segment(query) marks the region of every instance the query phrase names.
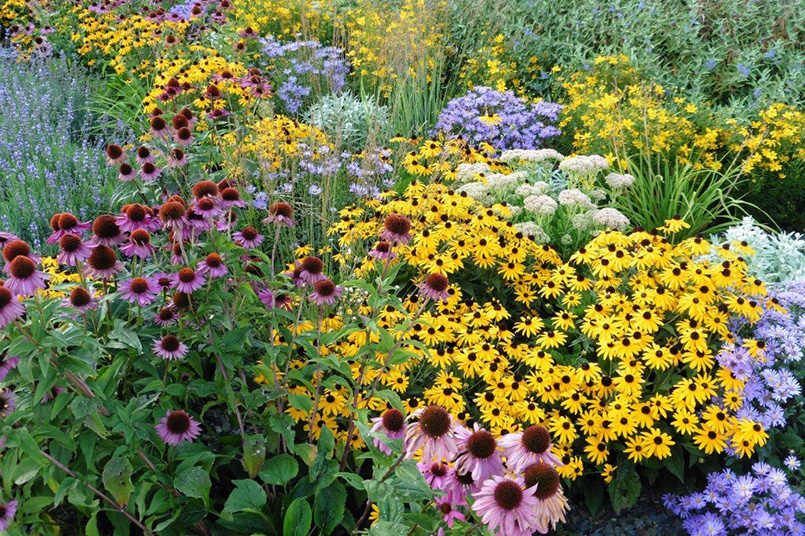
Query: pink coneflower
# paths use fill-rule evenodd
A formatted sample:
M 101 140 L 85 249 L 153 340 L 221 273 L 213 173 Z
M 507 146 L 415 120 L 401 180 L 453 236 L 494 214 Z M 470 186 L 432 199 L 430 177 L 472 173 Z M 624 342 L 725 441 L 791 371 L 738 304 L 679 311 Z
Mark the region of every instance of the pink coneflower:
M 118 169 L 118 179 L 123 182 L 129 182 L 135 178 L 135 170 L 130 164 L 123 162 L 125 163 L 121 163 Z
M 529 466 L 541 462 L 545 462 L 555 465 L 562 466 L 563 464 L 559 458 L 551 452 L 552 444 L 548 430 L 540 425 L 533 425 L 522 432 L 511 433 L 504 436 L 499 440 L 499 444 L 504 450 L 508 468 L 514 472 L 521 473 Z
M 167 161 L 169 167 L 181 167 L 186 165 L 188 161 L 185 154 L 182 150 L 178 148 L 173 148 L 170 152 L 168 156 Z
M 90 241 L 91 244 L 102 244 L 110 247 L 118 245 L 125 242 L 126 237 L 122 232 L 116 221 L 116 217 L 111 215 L 101 215 L 96 218 L 92 225 L 93 236 Z
M 421 462 L 416 465 L 430 487 L 435 490 L 444 490 L 450 469 L 450 467 L 444 463 L 440 462 Z
M 401 411 L 392 408 L 385 411 L 382 416 L 373 419 L 374 425 L 370 431 L 377 434 L 382 434 L 391 439 L 401 439 L 404 437 L 405 417 Z M 388 455 L 392 453 L 392 449 L 378 438 L 374 438 L 374 445 L 380 450 Z
M 178 201 L 172 200 L 168 200 L 159 208 L 159 217 L 165 228 L 173 228 L 180 227 L 187 223 L 186 214 L 186 207 Z
M 0 249 L 4 248 L 9 242 L 19 240 L 17 236 L 11 233 L 3 231 L 0 231 Z
M 136 151 L 136 158 L 139 165 L 142 165 L 146 163 L 155 163 L 155 157 L 148 147 L 144 146 L 140 146 Z
M 119 145 L 115 144 L 109 144 L 106 149 L 106 160 L 109 165 L 115 165 L 119 164 L 125 160 L 125 154 L 123 150 Z
M 396 253 L 392 252 L 392 244 L 385 240 L 380 240 L 375 246 L 368 254 L 370 256 L 376 259 L 380 259 L 385 260 L 392 259 L 396 257 Z
M 407 457 L 412 458 L 420 448 L 422 450 L 421 461 L 433 461 L 452 460 L 458 450 L 458 443 L 461 426 L 443 406 L 432 405 L 417 411 L 408 417 L 413 421 L 406 426 L 405 437 L 405 448 Z
M 246 249 L 256 249 L 261 245 L 264 239 L 263 235 L 260 235 L 254 227 L 249 226 L 233 234 L 233 237 L 236 244 Z
M 5 531 L 9 527 L 15 516 L 17 509 L 18 505 L 18 501 L 12 500 L 4 504 L 0 504 L 0 531 Z
M 454 502 L 465 498 L 479 489 L 479 487 L 472 477 L 471 473 L 458 473 L 454 467 L 450 467 L 442 485 L 442 489 L 446 492 L 447 496 L 451 497 Z
M 198 122 L 198 120 L 190 109 L 184 106 L 178 113 L 178 114 L 182 115 L 187 119 L 188 123 L 191 128 Z
M 59 241 L 60 252 L 57 256 L 57 261 L 68 266 L 75 266 L 79 263 L 85 261 L 91 253 L 91 247 L 86 243 L 79 236 L 67 234 L 62 236 Z
M 298 277 L 304 282 L 308 284 L 314 284 L 319 281 L 325 280 L 326 278 L 323 273 L 324 268 L 324 264 L 320 258 L 313 256 L 309 256 L 302 260 L 299 266 L 300 270 Z
M 19 358 L 15 356 L 11 357 L 4 351 L 0 353 L 0 381 L 4 380 L 10 371 L 17 367 L 19 362 Z
M 155 282 L 148 278 L 141 277 L 137 277 L 123 281 L 120 285 L 119 290 L 121 293 L 121 298 L 132 303 L 137 304 L 142 307 L 146 307 L 155 301 L 157 295 L 160 291 L 159 287 Z
M 207 113 L 207 117 L 212 120 L 217 120 L 229 116 L 230 112 L 227 110 L 222 108 L 220 109 L 215 109 Z
M 171 274 L 163 272 L 158 272 L 160 273 L 153 274 L 152 279 L 155 281 L 162 291 L 165 291 L 173 288 L 174 284 L 175 274 Z
M 295 221 L 292 216 L 294 211 L 292 206 L 290 204 L 283 202 L 278 202 L 273 204 L 269 208 L 269 216 L 263 221 L 266 223 L 274 223 L 278 225 L 291 227 L 295 225 Z
M 466 521 L 465 515 L 455 508 L 458 507 L 466 507 L 466 503 L 463 499 L 457 502 L 453 502 L 451 497 L 447 496 L 444 496 L 436 498 L 436 504 L 442 516 L 443 521 L 446 523 L 448 528 L 451 528 L 456 520 Z
M 11 291 L 4 286 L 0 286 L 0 328 L 4 328 L 11 322 L 22 316 L 25 312 L 25 308 L 24 306 Z
M 237 221 L 237 214 L 232 211 L 225 211 L 227 212 L 222 212 L 216 223 L 216 229 L 219 231 L 224 232 L 234 227 L 234 225 Z
M 424 297 L 437 301 L 440 300 L 445 302 L 449 300 L 450 295 L 448 291 L 449 281 L 445 275 L 437 273 L 431 273 L 426 278 L 424 282 L 419 285 L 420 291 Z
M 34 294 L 37 290 L 44 289 L 46 285 L 46 281 L 50 276 L 37 269 L 37 264 L 31 258 L 23 256 L 17 256 L 8 266 L 8 278 L 4 285 L 12 294 L 17 294 L 23 296 L 29 296 Z
M 558 523 L 565 523 L 565 514 L 569 509 L 568 502 L 563 493 L 560 482 L 560 477 L 554 466 L 544 463 L 537 463 L 526 468 L 523 475 L 526 488 L 535 488 L 534 494 L 539 503 L 536 509 L 538 520 L 538 532 L 545 534 L 550 528 L 555 529 Z
M 0 417 L 5 417 L 16 409 L 16 403 L 17 399 L 15 394 L 8 389 L 2 388 L 0 391 Z
M 472 432 L 464 436 L 460 446 L 461 450 L 455 460 L 455 466 L 458 473 L 470 473 L 474 481 L 480 484 L 492 476 L 503 473 L 503 465 L 500 452 L 495 437 L 488 431 L 482 428 L 476 422 Z
M 131 232 L 137 229 L 145 229 L 149 231 L 153 231 L 160 228 L 160 222 L 154 218 L 153 210 L 148 207 L 136 203 L 134 204 L 123 206 L 122 215 L 116 217 L 116 222 L 120 230 L 126 232 Z
M 64 392 L 63 388 L 57 386 L 53 386 L 43 397 L 40 404 L 45 404 L 53 400 L 60 394 Z
M 47 244 L 56 244 L 63 235 L 81 235 L 92 227 L 90 222 L 79 222 L 77 218 L 73 215 L 68 213 L 63 213 L 59 215 L 57 223 L 51 220 L 51 226 L 54 227 L 54 231 L 46 240 Z
M 325 278 L 325 279 L 317 281 L 313 285 L 313 292 L 309 297 L 312 302 L 322 306 L 331 306 L 335 304 L 340 297 L 343 291 L 342 287 L 338 286 L 330 280 Z
M 191 145 L 194 140 L 191 130 L 187 127 L 182 127 L 174 132 L 174 139 L 178 145 L 185 147 Z
M 150 238 L 150 233 L 144 229 L 137 229 L 130 234 L 129 241 L 120 248 L 121 252 L 128 257 L 133 257 L 135 256 L 144 259 L 150 258 L 155 250 L 155 248 L 151 243 Z
M 9 271 L 11 262 L 16 258 L 20 256 L 27 257 L 36 263 L 41 262 L 41 257 L 32 253 L 30 246 L 24 241 L 16 239 L 6 243 L 3 249 L 3 256 L 6 262 L 4 269 L 6 273 Z
M 188 239 L 212 228 L 212 220 L 203 216 L 198 213 L 196 205 L 192 205 L 188 208 L 186 217 L 187 217 L 188 224 L 180 229 L 180 233 L 183 239 Z M 202 201 L 208 201 L 208 199 L 202 199 Z
M 200 274 L 209 275 L 210 278 L 217 278 L 222 277 L 228 273 L 228 270 L 219 254 L 215 253 L 211 253 L 206 256 L 205 260 L 200 262 L 198 266 L 198 271 Z
M 154 347 L 153 347 L 155 354 L 167 360 L 176 360 L 184 358 L 187 352 L 187 348 L 185 344 L 180 341 L 174 334 L 165 335 L 161 340 L 155 341 Z
M 194 271 L 192 268 L 186 267 L 180 270 L 174 280 L 174 288 L 183 293 L 190 294 L 204 285 L 205 279 L 203 275 L 199 272 Z
M 102 279 L 110 279 L 116 274 L 124 269 L 122 263 L 118 261 L 114 250 L 107 246 L 101 245 L 97 245 L 93 250 L 87 260 L 86 271 L 90 276 Z
M 523 489 L 523 478 L 514 479 L 497 475 L 487 480 L 482 487 L 475 495 L 475 499 L 472 508 L 491 531 L 502 536 L 530 536 L 538 529 L 538 521 L 536 510 L 538 501 L 534 495 L 535 487 Z
M 246 208 L 246 203 L 241 199 L 240 194 L 236 188 L 230 187 L 221 189 L 221 208 L 228 209 L 235 207 L 242 208 Z
M 169 132 L 167 123 L 163 117 L 159 116 L 155 116 L 150 119 L 150 133 L 155 137 L 161 138 L 166 136 Z
M 176 321 L 176 313 L 169 307 L 163 307 L 157 314 L 154 319 L 154 321 L 156 324 L 164 327 L 173 323 Z
M 185 264 L 183 256 L 183 245 L 184 241 L 180 240 L 173 243 L 172 248 L 171 264 L 176 265 L 180 265 Z M 175 280 L 175 273 L 174 278 Z
M 175 410 L 166 412 L 166 417 L 160 419 L 160 423 L 155 427 L 160 438 L 167 444 L 173 446 L 177 446 L 186 441 L 191 442 L 197 438 L 201 432 L 200 423 L 191 418 L 184 410 Z
M 208 197 L 204 197 L 196 202 L 195 209 L 198 214 L 204 218 L 214 218 L 218 216 L 221 212 L 217 204 L 214 199 Z
M 206 181 L 201 181 L 193 185 L 192 190 L 193 197 L 197 200 L 204 198 L 217 198 L 219 193 L 218 185 L 212 181 L 204 180 Z
M 149 162 L 146 162 L 141 166 L 140 173 L 141 176 L 144 181 L 149 182 L 153 181 L 159 177 L 161 173 L 162 169 Z
M 94 299 L 92 293 L 83 287 L 74 287 L 69 294 L 64 300 L 64 304 L 83 313 L 96 307 L 97 303 Z
M 384 221 L 384 228 L 380 236 L 384 239 L 395 244 L 407 244 L 411 238 L 410 232 L 411 226 L 411 222 L 407 217 L 400 215 L 393 214 L 386 217 Z

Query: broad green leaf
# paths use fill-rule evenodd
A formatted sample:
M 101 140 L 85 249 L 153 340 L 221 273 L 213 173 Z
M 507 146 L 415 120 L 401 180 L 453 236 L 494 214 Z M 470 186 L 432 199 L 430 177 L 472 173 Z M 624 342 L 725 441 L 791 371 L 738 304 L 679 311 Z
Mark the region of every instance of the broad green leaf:
M 102 474 L 102 480 L 105 488 L 120 505 L 126 505 L 128 502 L 134 487 L 131 481 L 131 477 L 134 469 L 128 459 L 120 456 L 113 456 L 106 465 Z
M 283 521 L 283 536 L 307 536 L 310 530 L 312 522 L 312 512 L 309 504 L 305 498 L 298 498 L 291 503 L 286 512 Z
M 258 511 L 266 505 L 267 499 L 266 493 L 263 489 L 257 482 L 247 479 L 233 481 L 236 487 L 231 493 L 225 504 L 223 513 L 234 513 L 246 510 Z
M 208 498 L 212 484 L 210 478 L 209 473 L 200 467 L 191 467 L 181 472 L 176 478 L 174 482 L 174 487 L 180 492 L 189 497 L 197 498 L 205 500 Z
M 277 485 L 284 485 L 291 481 L 298 473 L 299 469 L 299 465 L 297 461 L 293 456 L 286 454 L 281 454 L 271 458 L 266 461 L 259 474 L 261 479 L 268 484 Z
M 342 484 L 337 482 L 321 490 L 316 494 L 314 502 L 314 519 L 316 524 L 321 530 L 322 534 L 331 534 L 341 522 L 344 516 L 347 495 L 346 490 Z

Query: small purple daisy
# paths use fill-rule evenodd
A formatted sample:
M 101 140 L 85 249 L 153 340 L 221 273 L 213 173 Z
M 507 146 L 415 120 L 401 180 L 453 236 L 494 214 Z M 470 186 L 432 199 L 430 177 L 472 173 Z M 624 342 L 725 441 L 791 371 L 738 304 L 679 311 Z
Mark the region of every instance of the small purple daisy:
M 9 527 L 15 516 L 17 509 L 18 505 L 18 501 L 12 500 L 4 504 L 0 503 L 0 531 L 5 531 Z

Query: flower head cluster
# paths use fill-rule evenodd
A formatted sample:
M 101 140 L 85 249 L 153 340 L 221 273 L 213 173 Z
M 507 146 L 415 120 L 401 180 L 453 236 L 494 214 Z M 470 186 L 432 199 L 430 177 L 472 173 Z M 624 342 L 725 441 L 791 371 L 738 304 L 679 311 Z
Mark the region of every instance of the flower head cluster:
M 561 105 L 541 101 L 532 104 L 516 96 L 512 91 L 501 92 L 480 85 L 463 96 L 451 100 L 441 112 L 436 127 L 452 138 L 459 137 L 476 146 L 485 142 L 501 152 L 510 149 L 536 149 L 542 146 L 545 140 L 559 135 L 559 129 L 550 124 L 556 121 L 561 110 Z

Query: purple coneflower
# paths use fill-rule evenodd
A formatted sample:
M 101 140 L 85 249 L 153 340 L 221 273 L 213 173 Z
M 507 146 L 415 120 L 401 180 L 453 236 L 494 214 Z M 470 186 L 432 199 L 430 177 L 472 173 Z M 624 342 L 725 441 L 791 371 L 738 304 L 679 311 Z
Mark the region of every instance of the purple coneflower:
M 236 244 L 237 244 L 245 249 L 256 249 L 261 245 L 264 239 L 263 235 L 260 235 L 254 227 L 248 226 L 242 230 L 234 233 L 233 237 Z
M 278 225 L 291 227 L 295 225 L 295 220 L 292 218 L 293 214 L 293 208 L 290 204 L 283 202 L 278 202 L 273 204 L 269 208 L 269 216 L 264 221 L 267 223 L 274 223 Z
M 305 283 L 310 284 L 314 284 L 327 278 L 323 275 L 324 263 L 320 258 L 313 256 L 309 256 L 302 260 L 299 266 L 300 269 L 299 274 L 299 278 Z
M 563 465 L 560 459 L 551 452 L 552 444 L 548 430 L 540 425 L 533 425 L 522 432 L 511 433 L 504 436 L 499 440 L 499 444 L 504 450 L 508 468 L 515 472 L 520 473 L 524 471 L 526 467 L 540 462 L 544 462 L 559 466 Z
M 133 167 L 129 164 L 124 162 L 125 163 L 121 163 L 118 169 L 118 179 L 123 182 L 127 182 L 133 180 L 135 177 L 135 171 Z
M 91 253 L 91 247 L 82 240 L 80 236 L 67 234 L 59 239 L 60 252 L 57 256 L 57 261 L 62 264 L 69 266 L 74 266 L 86 260 Z
M 186 441 L 191 442 L 197 438 L 201 432 L 200 423 L 191 418 L 185 411 L 182 410 L 166 411 L 166 417 L 160 419 L 160 423 L 155 427 L 160 438 L 167 444 L 173 446 L 177 446 Z
M 174 280 L 174 288 L 183 293 L 189 294 L 203 286 L 205 281 L 204 276 L 199 272 L 194 271 L 192 268 L 186 267 L 179 271 Z
M 370 256 L 376 259 L 388 260 L 396 257 L 396 253 L 392 252 L 392 244 L 385 240 L 380 240 L 375 246 L 368 254 Z
M 206 197 L 198 200 L 195 205 L 195 209 L 198 214 L 204 218 L 214 218 L 221 214 L 221 211 L 213 198 Z
M 373 419 L 374 425 L 370 430 L 374 433 L 382 434 L 391 439 L 400 439 L 404 437 L 405 417 L 401 411 L 392 408 L 385 411 L 382 416 Z M 392 449 L 378 438 L 374 438 L 374 445 L 380 450 L 388 455 L 392 453 Z
M 116 221 L 116 217 L 111 215 L 101 215 L 96 218 L 92 225 L 92 229 L 93 235 L 90 241 L 91 244 L 100 244 L 111 247 L 125 242 L 126 237 L 122 232 Z
M 16 513 L 18 505 L 18 501 L 12 500 L 4 504 L 0 503 L 0 531 L 5 531 L 10 525 Z
M 85 288 L 77 286 L 72 289 L 69 294 L 64 300 L 65 306 L 75 309 L 82 313 L 94 308 L 98 305 L 97 304 L 93 297 L 92 293 Z
M 194 184 L 191 190 L 194 197 L 197 201 L 203 198 L 217 198 L 219 194 L 219 189 L 216 183 L 208 180 L 204 180 Z
M 187 348 L 185 344 L 181 342 L 175 335 L 170 334 L 163 337 L 161 340 L 155 341 L 154 348 L 155 354 L 167 360 L 176 360 L 184 358 L 187 352 Z
M 439 300 L 447 302 L 450 296 L 448 290 L 449 282 L 447 277 L 442 274 L 436 273 L 432 273 L 427 276 L 424 282 L 420 284 L 420 291 L 424 297 L 437 301 Z
M 50 276 L 37 269 L 37 263 L 30 258 L 25 256 L 17 256 L 8 266 L 8 278 L 4 285 L 11 293 L 23 296 L 29 296 L 34 294 L 37 290 L 44 289 L 46 285 L 46 281 Z
M 331 306 L 335 304 L 343 291 L 343 287 L 338 286 L 330 280 L 325 278 L 313 284 L 313 289 L 314 291 L 309 297 L 311 301 L 321 306 Z
M 24 306 L 11 291 L 4 286 L 0 286 L 0 328 L 4 328 L 11 322 L 22 316 L 25 312 L 25 308 Z
M 148 278 L 141 277 L 137 277 L 123 281 L 120 285 L 119 290 L 121 293 L 121 298 L 131 303 L 137 304 L 142 307 L 146 307 L 155 301 L 157 295 L 160 291 L 159 287 L 155 282 Z
M 476 494 L 472 508 L 491 531 L 497 534 L 508 536 L 531 536 L 538 528 L 538 520 L 536 510 L 538 501 L 534 495 L 537 487 L 523 489 L 523 478 L 514 479 L 498 475 L 488 479 Z
M 52 245 L 58 242 L 62 236 L 69 235 L 81 235 L 92 227 L 90 222 L 79 222 L 77 218 L 73 215 L 68 213 L 63 213 L 58 215 L 58 221 L 53 221 L 57 218 L 51 219 L 51 225 L 55 230 L 46 240 L 47 243 Z
M 225 276 L 228 272 L 228 270 L 219 254 L 215 253 L 211 253 L 206 256 L 205 260 L 200 262 L 198 265 L 198 272 L 204 275 L 208 274 L 210 278 L 217 278 Z
M 3 251 L 3 256 L 6 262 L 4 270 L 7 274 L 10 269 L 10 263 L 16 258 L 20 256 L 27 257 L 36 263 L 41 262 L 41 257 L 32 253 L 30 246 L 25 241 L 19 240 L 12 240 L 5 244 Z
M 171 274 L 163 272 L 157 272 L 159 273 L 153 274 L 152 279 L 155 281 L 162 291 L 168 290 L 174 287 L 174 281 L 177 274 Z
M 187 223 L 186 214 L 186 207 L 180 202 L 176 200 L 168 200 L 159 208 L 159 217 L 165 228 L 175 228 L 180 227 Z
M 242 208 L 246 208 L 246 203 L 241 199 L 240 194 L 236 188 L 228 187 L 221 190 L 221 208 L 228 209 L 235 207 Z
M 479 489 L 479 487 L 472 477 L 471 473 L 458 473 L 455 467 L 450 467 L 444 480 L 441 488 L 446 492 L 447 496 L 450 496 L 454 502 L 465 498 Z
M 554 466 L 544 463 L 537 463 L 526 468 L 523 475 L 526 488 L 535 488 L 534 496 L 539 500 L 536 510 L 538 519 L 537 531 L 545 535 L 549 529 L 555 529 L 557 524 L 565 522 L 565 513 L 569 510 L 568 502 L 562 491 L 559 475 Z
M 150 118 L 150 133 L 155 137 L 161 138 L 166 136 L 169 132 L 168 125 L 164 118 L 158 115 Z
M 17 366 L 19 362 L 19 358 L 15 356 L 13 357 L 9 357 L 5 350 L 4 352 L 0 352 L 0 381 L 3 381 L 11 370 L 13 370 Z
M 97 245 L 93 250 L 87 260 L 87 264 L 85 269 L 88 275 L 102 279 L 109 279 L 125 268 L 120 261 L 118 261 L 114 250 L 107 246 L 101 245 Z
M 468 432 L 463 438 L 463 442 L 460 446 L 461 450 L 455 460 L 455 466 L 458 473 L 470 473 L 474 481 L 480 484 L 492 476 L 503 473 L 503 465 L 500 452 L 495 437 L 488 431 L 482 428 L 476 423 L 472 432 Z
M 411 222 L 407 217 L 400 215 L 394 214 L 387 216 L 384 222 L 384 228 L 380 236 L 384 239 L 395 244 L 407 244 L 411 238 L 410 232 L 411 226 Z
M 11 390 L 4 388 L 0 388 L 0 417 L 5 417 L 16 409 L 16 396 Z
M 3 231 L 0 231 L 0 249 L 4 248 L 9 242 L 14 241 L 18 241 L 19 239 L 17 236 L 11 233 Z
M 162 170 L 154 164 L 150 162 L 146 162 L 141 166 L 140 173 L 143 180 L 147 182 L 151 182 L 157 179 L 160 175 Z
M 230 112 L 227 110 L 222 108 L 220 109 L 215 109 L 207 113 L 207 117 L 212 120 L 217 120 L 229 116 Z
M 167 163 L 169 167 L 182 167 L 186 165 L 188 161 L 185 154 L 182 150 L 178 148 L 173 148 L 170 152 L 167 159 Z
M 53 386 L 43 397 L 40 404 L 45 404 L 53 400 L 60 394 L 65 390 L 58 386 Z
M 455 508 L 458 507 L 466 507 L 466 503 L 463 499 L 457 502 L 452 502 L 452 497 L 446 496 L 436 498 L 436 504 L 442 516 L 443 521 L 446 523 L 448 528 L 451 528 L 456 520 L 466 521 L 465 515 Z
M 127 232 L 131 232 L 137 229 L 144 229 L 149 231 L 153 231 L 160 228 L 160 224 L 158 220 L 154 218 L 153 211 L 148 207 L 135 203 L 124 207 L 122 215 L 118 216 L 115 220 L 121 231 Z
M 116 165 L 122 163 L 125 158 L 125 153 L 119 145 L 115 144 L 109 144 L 106 149 L 106 159 L 109 165 Z
M 176 321 L 176 314 L 171 307 L 163 307 L 157 314 L 154 319 L 154 321 L 156 324 L 164 327 L 173 323 Z
M 433 461 L 452 460 L 458 450 L 458 442 L 460 430 L 463 426 L 456 421 L 444 407 L 436 405 L 432 405 L 417 411 L 408 417 L 413 421 L 406 426 L 405 435 L 405 448 L 407 457 L 412 458 L 420 448 L 422 450 L 421 461 Z
M 444 490 L 448 477 L 450 467 L 444 463 L 440 462 L 419 462 L 417 466 L 430 487 L 435 490 Z
M 178 145 L 186 147 L 193 143 L 194 139 L 192 132 L 188 127 L 183 127 L 174 132 L 174 139 Z
M 150 238 L 150 233 L 144 229 L 135 229 L 131 234 L 127 243 L 120 247 L 121 252 L 128 257 L 138 257 L 142 259 L 150 258 L 155 250 L 155 248 L 151 243 Z
M 139 165 L 142 165 L 146 163 L 155 163 L 155 157 L 151 151 L 145 146 L 140 146 L 136 151 L 136 158 Z

